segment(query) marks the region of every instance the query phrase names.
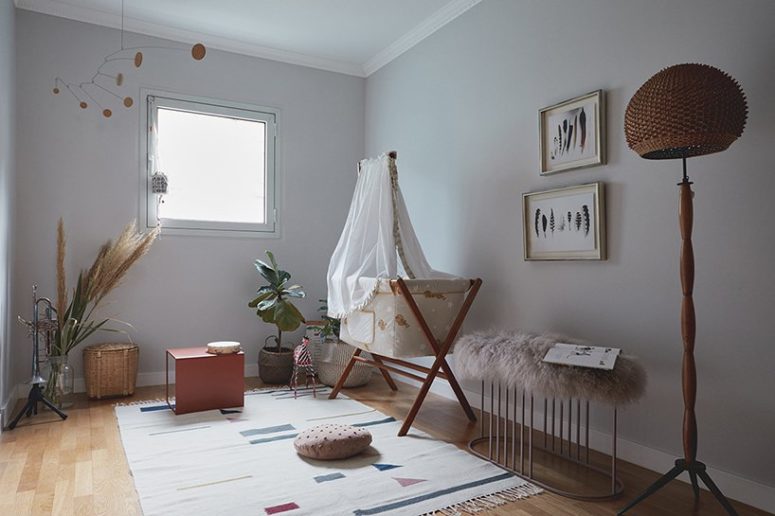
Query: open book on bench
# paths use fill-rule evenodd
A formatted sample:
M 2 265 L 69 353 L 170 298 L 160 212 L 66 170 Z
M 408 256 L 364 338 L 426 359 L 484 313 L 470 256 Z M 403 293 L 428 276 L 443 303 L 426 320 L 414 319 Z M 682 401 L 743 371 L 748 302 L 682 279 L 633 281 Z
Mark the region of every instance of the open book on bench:
M 617 356 L 622 352 L 619 348 L 612 348 L 561 343 L 556 343 L 553 347 L 548 350 L 543 360 L 545 362 L 557 364 L 599 369 L 610 370 L 614 368 Z

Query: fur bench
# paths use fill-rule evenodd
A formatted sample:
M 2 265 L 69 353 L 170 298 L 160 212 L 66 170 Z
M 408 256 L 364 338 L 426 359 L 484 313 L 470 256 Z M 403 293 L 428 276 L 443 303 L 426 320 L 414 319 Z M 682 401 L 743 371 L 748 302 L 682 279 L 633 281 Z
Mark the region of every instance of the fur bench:
M 635 357 L 621 353 L 612 371 L 552 364 L 543 362 L 543 358 L 551 347 L 558 342 L 577 344 L 587 344 L 575 339 L 570 339 L 556 335 L 499 331 L 469 333 L 458 340 L 455 347 L 455 367 L 461 379 L 495 382 L 510 387 L 518 386 L 522 389 L 547 396 L 563 398 L 580 398 L 615 405 L 620 405 L 636 401 L 643 395 L 646 384 L 646 371 Z

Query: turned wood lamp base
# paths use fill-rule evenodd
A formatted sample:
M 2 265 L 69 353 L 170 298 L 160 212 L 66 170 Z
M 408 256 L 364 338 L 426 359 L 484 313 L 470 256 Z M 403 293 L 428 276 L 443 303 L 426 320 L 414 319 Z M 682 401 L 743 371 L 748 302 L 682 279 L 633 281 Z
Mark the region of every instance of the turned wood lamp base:
M 621 515 L 656 492 L 685 471 L 689 473 L 696 504 L 699 500 L 700 489 L 698 481 L 698 476 L 726 510 L 730 516 L 737 516 L 737 512 L 709 476 L 703 463 L 696 461 L 697 445 L 697 425 L 695 411 L 697 380 L 694 351 L 696 324 L 693 300 L 694 268 L 694 256 L 691 237 L 693 225 L 693 193 L 687 173 L 686 158 L 683 158 L 683 180 L 678 185 L 680 189 L 679 221 L 682 243 L 680 261 L 680 273 L 683 296 L 681 311 L 681 327 L 683 347 L 682 381 L 684 405 L 683 436 L 684 458 L 677 459 L 673 468 L 650 486 L 639 496 L 617 513 Z
M 676 478 L 685 471 L 689 473 L 695 499 L 695 504 L 699 502 L 700 489 L 698 478 L 705 484 L 718 501 L 725 509 L 729 515 L 737 516 L 738 514 L 727 498 L 723 494 L 710 477 L 706 470 L 706 466 L 702 462 L 694 461 L 689 463 L 684 459 L 676 459 L 674 467 L 651 485 L 642 493 L 625 507 L 618 512 L 617 515 L 623 515 L 630 509 L 658 491 L 672 480 Z

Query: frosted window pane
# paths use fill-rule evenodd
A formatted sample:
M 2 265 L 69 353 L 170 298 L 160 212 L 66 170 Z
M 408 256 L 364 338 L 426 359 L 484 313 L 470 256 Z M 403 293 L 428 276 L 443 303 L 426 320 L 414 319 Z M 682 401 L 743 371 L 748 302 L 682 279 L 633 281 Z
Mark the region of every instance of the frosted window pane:
M 265 123 L 159 108 L 157 117 L 160 170 L 168 176 L 169 182 L 168 192 L 159 208 L 160 218 L 167 219 L 255 223 L 266 223 Z

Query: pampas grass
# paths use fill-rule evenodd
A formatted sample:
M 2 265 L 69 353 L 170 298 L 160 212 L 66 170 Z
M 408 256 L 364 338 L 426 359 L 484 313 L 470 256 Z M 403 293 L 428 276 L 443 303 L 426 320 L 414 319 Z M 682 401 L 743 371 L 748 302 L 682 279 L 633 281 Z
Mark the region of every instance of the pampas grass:
M 135 221 L 130 222 L 123 230 L 115 242 L 109 240 L 100 248 L 94 261 L 89 269 L 81 270 L 71 295 L 68 297 L 64 264 L 66 241 L 63 221 L 60 219 L 57 232 L 57 305 L 59 330 L 56 334 L 52 354 L 59 355 L 66 354 L 96 331 L 119 331 L 104 327 L 111 319 L 96 321 L 91 320 L 93 312 L 110 292 L 120 285 L 128 270 L 147 253 L 160 231 L 158 227 L 144 234 L 139 233 Z
M 63 219 L 61 217 L 58 222 L 57 231 L 57 245 L 56 268 L 57 292 L 56 309 L 59 314 L 65 313 L 67 302 L 66 276 L 64 267 L 66 244 Z

